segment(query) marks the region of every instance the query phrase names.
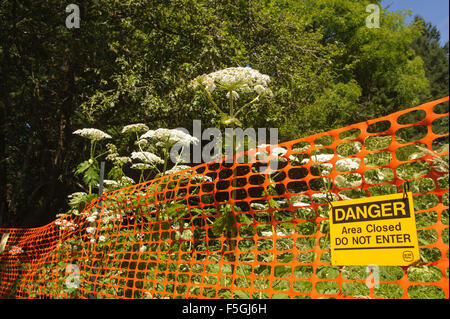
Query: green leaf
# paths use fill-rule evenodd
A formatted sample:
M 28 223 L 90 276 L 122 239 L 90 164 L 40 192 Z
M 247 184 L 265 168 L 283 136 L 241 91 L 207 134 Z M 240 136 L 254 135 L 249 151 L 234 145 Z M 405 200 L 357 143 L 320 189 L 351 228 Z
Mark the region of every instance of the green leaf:
M 219 236 L 222 234 L 225 227 L 226 221 L 225 216 L 222 215 L 215 220 L 212 225 L 212 231 L 215 236 Z
M 125 175 L 122 169 L 118 166 L 114 166 L 108 173 L 107 175 L 109 179 L 118 180 Z
M 270 198 L 269 201 L 269 203 L 272 208 L 279 209 L 281 207 L 279 203 L 272 198 Z
M 166 212 L 170 218 L 175 218 L 179 213 L 180 212 L 176 210 L 179 209 L 184 208 L 187 206 L 183 204 L 176 204 L 172 206 L 168 208 L 167 208 Z M 183 216 L 186 215 L 187 211 L 188 210 L 185 210 Z M 180 215 L 177 219 L 181 218 L 181 216 Z
M 89 168 L 90 164 L 88 160 L 87 160 L 83 162 L 78 165 L 76 171 L 75 170 L 75 175 L 77 175 L 81 174 Z
M 99 183 L 99 174 L 100 170 L 97 161 L 93 161 L 93 162 L 84 173 L 83 180 L 84 183 L 89 186 L 94 186 Z

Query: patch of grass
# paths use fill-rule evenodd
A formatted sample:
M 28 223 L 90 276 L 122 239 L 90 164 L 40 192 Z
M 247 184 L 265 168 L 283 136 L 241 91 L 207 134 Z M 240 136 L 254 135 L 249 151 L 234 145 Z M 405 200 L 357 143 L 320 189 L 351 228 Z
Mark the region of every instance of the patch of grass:
M 366 296 L 369 294 L 370 290 L 365 283 L 357 282 L 344 282 L 342 285 L 342 294 L 346 295 L 355 296 Z
M 434 266 L 410 266 L 412 267 L 408 267 L 407 274 L 407 276 L 408 280 L 416 282 L 435 282 L 441 280 L 442 276 L 442 272 L 441 271 L 438 267 Z
M 393 284 L 383 283 L 376 286 L 373 289 L 374 295 L 377 297 L 391 299 L 397 299 L 402 297 L 403 295 L 403 290 L 401 286 L 397 284 Z
M 316 287 L 315 288 L 318 293 L 323 294 L 337 294 L 339 291 L 339 286 L 337 282 L 329 281 L 321 281 L 316 283 Z
M 407 292 L 408 296 L 412 299 L 444 299 L 445 295 L 444 291 L 440 288 L 435 286 L 429 285 L 412 285 L 408 287 Z

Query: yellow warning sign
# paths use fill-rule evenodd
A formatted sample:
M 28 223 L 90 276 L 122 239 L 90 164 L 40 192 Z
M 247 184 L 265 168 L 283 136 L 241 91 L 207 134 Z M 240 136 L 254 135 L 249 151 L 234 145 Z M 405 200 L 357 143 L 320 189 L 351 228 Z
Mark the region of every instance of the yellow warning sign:
M 330 237 L 332 265 L 390 265 L 405 266 L 417 262 L 420 258 L 419 253 L 412 193 L 402 193 L 350 200 L 340 201 L 330 203 Z

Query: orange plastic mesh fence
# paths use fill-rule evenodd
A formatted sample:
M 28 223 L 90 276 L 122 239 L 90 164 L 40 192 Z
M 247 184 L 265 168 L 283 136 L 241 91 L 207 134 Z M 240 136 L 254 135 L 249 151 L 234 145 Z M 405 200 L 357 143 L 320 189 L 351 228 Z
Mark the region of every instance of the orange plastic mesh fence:
M 187 170 L 130 187 L 103 194 L 78 216 L 61 218 L 45 226 L 31 229 L 0 229 L 0 234 L 9 234 L 5 249 L 0 255 L 0 296 L 4 298 L 308 298 L 449 298 L 448 157 L 448 97 L 380 118 L 277 145 L 278 149 L 268 148 L 249 151 L 234 163 L 225 162 L 202 164 Z M 366 266 L 331 266 L 330 259 L 328 209 L 325 192 L 329 182 L 334 199 L 356 198 L 401 192 L 406 179 L 413 193 L 420 252 L 420 264 L 407 267 L 379 266 L 378 283 Z M 272 170 L 260 171 L 268 161 Z M 213 232 L 224 229 L 221 235 Z M 227 222 L 236 226 L 227 228 Z

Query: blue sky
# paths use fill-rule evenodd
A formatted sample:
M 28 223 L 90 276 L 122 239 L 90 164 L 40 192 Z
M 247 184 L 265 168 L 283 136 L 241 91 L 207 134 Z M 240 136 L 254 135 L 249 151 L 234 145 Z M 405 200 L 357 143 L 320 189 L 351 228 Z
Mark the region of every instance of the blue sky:
M 437 27 L 441 35 L 441 44 L 443 44 L 449 40 L 449 0 L 382 0 L 381 3 L 383 8 L 389 7 L 388 11 L 412 10 L 412 15 L 405 20 L 408 22 L 412 21 L 414 15 L 419 14 L 424 18 L 426 22 L 430 22 Z

